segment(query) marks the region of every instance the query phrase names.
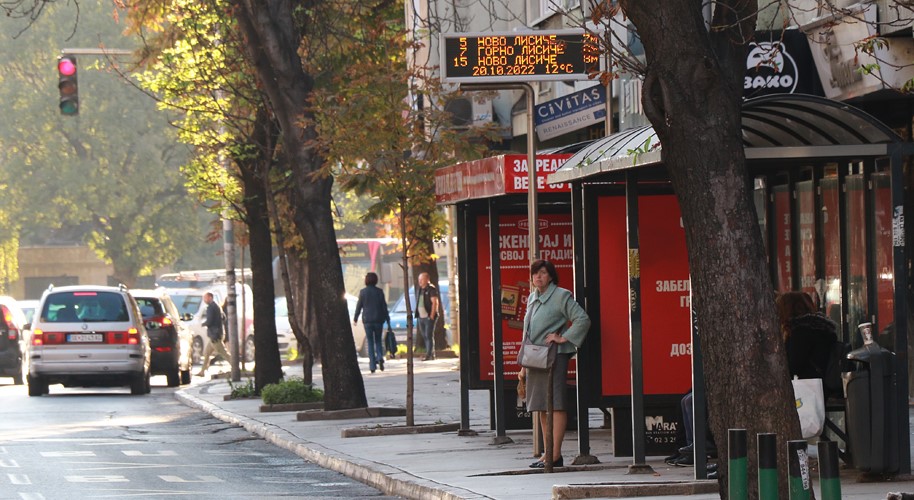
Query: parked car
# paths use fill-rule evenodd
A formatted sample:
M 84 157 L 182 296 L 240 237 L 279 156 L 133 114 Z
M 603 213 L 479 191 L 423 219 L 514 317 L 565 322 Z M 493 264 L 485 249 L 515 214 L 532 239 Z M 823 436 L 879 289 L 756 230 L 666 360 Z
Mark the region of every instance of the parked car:
M 276 298 L 276 319 L 277 331 L 280 348 L 280 353 L 283 354 L 283 346 L 286 338 L 288 343 L 286 349 L 294 345 L 294 350 L 296 354 L 292 359 L 296 358 L 299 351 L 297 342 L 289 324 L 287 305 L 285 297 Z M 361 320 L 359 323 L 352 326 L 354 344 L 355 344 L 358 356 L 367 357 L 368 353 L 365 330 Z M 354 316 L 355 307 L 358 301 L 357 297 L 347 293 L 345 294 L 350 322 Z
M 49 392 L 49 385 L 59 383 L 67 387 L 85 387 L 100 386 L 107 387 L 128 386 L 134 396 L 150 393 L 150 373 L 151 351 L 149 340 L 137 302 L 125 287 L 89 286 L 77 286 L 50 287 L 44 293 L 32 325 L 32 333 L 28 351 L 28 396 L 40 396 Z
M 224 303 L 226 290 L 225 285 L 215 285 L 205 288 L 165 288 L 166 293 L 171 297 L 178 309 L 181 319 L 191 332 L 192 338 L 192 364 L 201 364 L 204 349 L 210 340 L 206 334 L 206 327 L 202 325 L 205 318 L 206 305 L 203 300 L 203 296 L 207 291 L 213 293 L 214 299 L 221 307 Z M 236 283 L 236 303 L 238 307 L 237 322 L 242 359 L 246 362 L 254 362 L 253 295 L 250 285 Z M 242 310 L 242 293 L 244 297 L 244 307 Z
M 29 335 L 27 318 L 18 305 L 17 301 L 11 297 L 0 296 L 0 376 L 12 377 L 15 385 L 20 385 L 24 383 L 24 369 L 27 365 L 23 362 L 27 347 Z
M 137 302 L 149 337 L 152 350 L 151 357 L 151 375 L 166 375 L 168 387 L 176 387 L 182 384 L 189 384 L 191 380 L 192 361 L 191 357 L 192 343 L 192 336 L 189 329 L 182 322 L 177 308 L 171 298 L 163 289 L 153 290 L 133 290 L 131 292 Z
M 39 304 L 39 300 L 20 300 L 16 302 L 25 316 L 27 324 L 33 321 L 34 314 Z
M 292 357 L 293 360 L 297 355 L 298 349 L 296 340 L 290 324 L 286 297 L 276 297 L 274 306 L 275 312 L 275 323 L 280 356 L 284 359 L 289 359 L 290 355 L 290 348 L 294 348 L 295 353 Z
M 360 317 L 360 321 L 356 324 L 352 326 L 354 341 L 358 355 L 362 357 L 368 357 L 368 350 L 365 329 Z M 358 302 L 358 297 L 347 293 L 345 296 L 349 313 L 350 323 L 354 317 L 355 309 Z
M 398 343 L 404 343 L 406 340 L 407 329 L 406 314 L 406 294 L 402 294 L 393 307 L 390 312 L 391 322 L 391 326 L 396 336 Z M 444 314 L 445 328 L 449 330 L 450 308 L 450 302 L 448 292 L 448 280 L 440 280 L 438 283 L 439 299 L 444 307 Z M 415 286 L 409 288 L 410 309 L 413 315 L 413 324 L 414 346 L 418 344 L 418 333 L 415 318 L 415 308 L 416 304 L 415 293 Z

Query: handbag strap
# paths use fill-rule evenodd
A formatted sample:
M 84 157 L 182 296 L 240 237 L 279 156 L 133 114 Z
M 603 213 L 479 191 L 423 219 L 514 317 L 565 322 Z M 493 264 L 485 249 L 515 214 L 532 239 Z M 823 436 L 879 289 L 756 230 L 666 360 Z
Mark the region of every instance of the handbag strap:
M 527 323 L 524 334 L 524 337 L 529 341 L 530 338 L 529 333 L 530 324 L 533 322 L 533 317 L 540 307 L 541 303 L 537 300 L 533 305 L 529 312 L 529 317 L 530 321 Z

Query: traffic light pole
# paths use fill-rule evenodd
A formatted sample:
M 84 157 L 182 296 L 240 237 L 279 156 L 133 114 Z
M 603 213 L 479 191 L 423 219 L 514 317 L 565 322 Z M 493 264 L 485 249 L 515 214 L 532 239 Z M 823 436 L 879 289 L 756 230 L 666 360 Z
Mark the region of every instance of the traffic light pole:
M 61 50 L 61 55 L 88 55 L 111 56 L 115 56 L 132 55 L 134 52 L 130 50 L 120 49 L 92 48 L 65 48 Z

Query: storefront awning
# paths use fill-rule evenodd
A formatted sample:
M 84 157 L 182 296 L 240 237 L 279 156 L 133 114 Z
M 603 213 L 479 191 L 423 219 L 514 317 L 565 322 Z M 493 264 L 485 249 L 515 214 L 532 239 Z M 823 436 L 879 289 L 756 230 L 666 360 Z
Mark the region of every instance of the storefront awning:
M 850 157 L 867 157 L 888 155 L 889 145 L 901 141 L 897 134 L 873 117 L 847 104 L 819 97 L 789 94 L 748 99 L 743 105 L 742 118 L 742 133 L 747 160 L 768 159 Z M 658 164 L 662 162 L 660 141 L 652 127 L 647 126 L 624 131 L 596 141 L 576 153 L 562 167 L 547 178 L 548 183 L 568 183 L 601 173 Z

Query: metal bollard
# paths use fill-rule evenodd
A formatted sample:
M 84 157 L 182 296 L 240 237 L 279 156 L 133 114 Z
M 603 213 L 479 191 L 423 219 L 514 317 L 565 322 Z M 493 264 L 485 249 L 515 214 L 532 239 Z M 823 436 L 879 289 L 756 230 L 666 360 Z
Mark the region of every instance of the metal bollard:
M 728 472 L 729 494 L 728 498 L 731 500 L 746 500 L 748 497 L 748 472 L 747 449 L 747 431 L 744 429 L 728 429 Z
M 789 500 L 810 500 L 812 491 L 809 470 L 807 450 L 807 442 L 804 440 L 792 440 L 788 442 L 788 464 Z
M 837 443 L 834 441 L 820 441 L 817 443 L 821 494 L 821 500 L 841 500 L 841 490 L 839 468 Z
M 759 500 L 778 500 L 777 446 L 777 435 L 773 433 L 757 433 L 758 453 L 758 476 Z

